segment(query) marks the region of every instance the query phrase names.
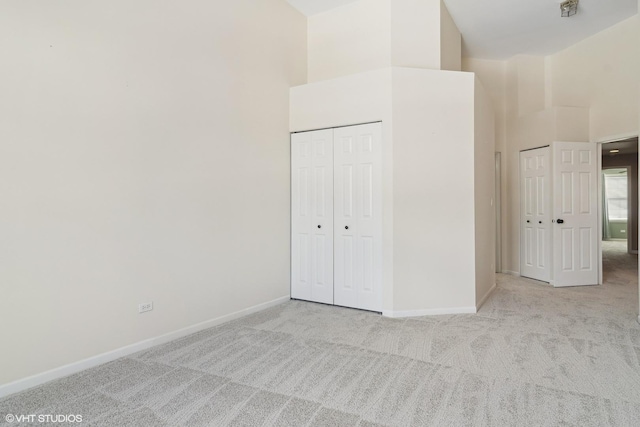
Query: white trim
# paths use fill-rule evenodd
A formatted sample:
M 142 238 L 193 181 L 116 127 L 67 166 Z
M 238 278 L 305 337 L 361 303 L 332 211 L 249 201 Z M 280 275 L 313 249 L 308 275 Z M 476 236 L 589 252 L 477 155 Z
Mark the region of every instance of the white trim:
M 520 273 L 515 271 L 507 270 L 503 270 L 503 273 L 506 274 L 518 277 L 520 277 Z
M 145 340 L 85 359 L 75 362 L 41 373 L 6 384 L 0 385 L 0 398 L 40 385 L 47 382 L 73 374 L 120 358 L 197 332 L 249 315 L 280 304 L 290 300 L 290 296 L 285 296 L 219 317 L 212 319 L 149 339 Z
M 624 140 L 633 138 L 638 137 L 638 132 L 632 132 L 630 133 L 624 133 L 618 134 L 611 136 L 603 137 L 593 142 L 599 143 L 603 143 L 616 142 Z
M 477 309 L 474 307 L 454 307 L 450 308 L 425 309 L 419 310 L 397 311 L 387 310 L 383 310 L 382 315 L 386 317 L 395 318 L 414 317 L 432 315 L 457 314 L 473 314 L 477 313 Z
M 479 310 L 489 297 L 495 290 L 497 288 L 497 284 L 494 283 L 493 285 L 480 301 L 481 302 L 477 303 L 477 310 Z
M 603 229 L 603 217 L 604 213 L 603 208 L 603 177 L 602 154 L 602 147 L 604 143 L 597 143 L 597 167 L 598 171 L 597 192 L 597 201 L 598 199 L 597 212 L 598 217 L 597 226 L 597 253 L 598 261 L 597 259 L 598 273 L 598 284 L 602 285 L 604 282 L 603 275 L 603 253 L 602 249 Z
M 496 247 L 495 272 L 502 272 L 502 210 L 502 153 L 498 151 L 499 152 L 495 152 L 495 175 L 494 196 L 495 204 L 494 206 L 496 218 L 496 230 L 495 245 Z
M 571 284 L 565 285 L 558 285 L 553 282 L 550 282 L 550 284 L 556 288 L 578 287 L 583 286 L 597 286 L 600 284 L 596 283 L 594 283 L 575 285 Z

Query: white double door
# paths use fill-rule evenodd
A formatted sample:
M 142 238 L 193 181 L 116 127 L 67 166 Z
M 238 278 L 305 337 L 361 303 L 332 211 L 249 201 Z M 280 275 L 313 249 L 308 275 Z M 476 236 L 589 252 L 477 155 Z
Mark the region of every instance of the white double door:
M 521 275 L 550 283 L 557 287 L 568 286 L 593 285 L 598 283 L 598 215 L 597 186 L 598 172 L 596 143 L 554 142 L 551 146 L 520 152 L 521 190 Z
M 381 312 L 382 304 L 382 228 L 381 123 L 369 124 L 291 134 L 292 177 L 291 290 L 292 298 Z

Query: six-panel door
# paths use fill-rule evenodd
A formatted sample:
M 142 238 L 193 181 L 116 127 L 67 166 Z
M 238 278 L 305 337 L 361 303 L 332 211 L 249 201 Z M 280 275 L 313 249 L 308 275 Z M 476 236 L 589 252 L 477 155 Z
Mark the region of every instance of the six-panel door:
M 333 151 L 333 130 L 321 130 L 310 132 L 291 134 L 291 210 L 292 214 L 291 247 L 291 298 L 333 304 Z
M 334 276 L 334 304 L 374 311 L 382 311 L 382 286 L 381 282 L 382 248 L 382 226 L 381 123 L 368 124 L 334 129 L 334 200 L 335 208 L 334 221 L 335 225 Z
M 382 267 L 381 132 L 381 122 L 326 130 L 304 132 L 292 134 L 291 140 L 292 176 L 292 219 L 291 294 L 293 298 L 376 311 L 382 311 Z
M 554 222 L 553 239 L 554 263 L 552 284 L 557 287 L 568 286 L 593 285 L 598 284 L 598 227 L 598 214 L 597 183 L 598 175 L 596 143 L 564 142 L 553 142 Z
M 551 275 L 551 182 L 550 150 L 549 146 L 537 149 L 520 152 L 521 180 L 521 275 L 538 280 L 549 282 Z
M 556 287 L 590 285 L 598 284 L 598 211 L 597 186 L 598 170 L 596 145 L 592 143 L 568 142 L 553 142 L 551 147 L 520 152 L 521 175 L 521 275 L 527 277 L 550 282 Z

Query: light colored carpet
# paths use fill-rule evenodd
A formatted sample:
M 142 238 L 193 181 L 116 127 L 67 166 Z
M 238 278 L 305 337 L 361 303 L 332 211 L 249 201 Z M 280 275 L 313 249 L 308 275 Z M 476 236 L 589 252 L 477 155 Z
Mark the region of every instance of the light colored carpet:
M 372 313 L 295 301 L 184 338 L 45 385 L 0 401 L 0 423 L 6 414 L 82 414 L 86 426 L 197 426 L 214 425 L 338 426 L 411 425 L 455 426 L 472 425 L 511 426 L 521 425 L 640 426 L 640 326 L 637 322 L 637 259 L 607 241 L 604 286 L 558 289 L 527 279 L 498 275 L 498 288 L 477 315 L 452 315 L 393 320 Z

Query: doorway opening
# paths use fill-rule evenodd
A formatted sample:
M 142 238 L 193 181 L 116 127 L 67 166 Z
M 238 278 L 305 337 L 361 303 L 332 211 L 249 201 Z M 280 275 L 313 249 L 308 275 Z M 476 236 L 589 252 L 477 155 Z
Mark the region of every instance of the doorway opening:
M 631 241 L 632 235 L 632 225 L 630 195 L 631 188 L 630 177 L 630 166 L 622 167 L 605 167 L 603 164 L 602 173 L 602 217 L 603 221 L 602 228 L 602 240 L 605 241 L 617 242 L 616 247 L 620 248 L 624 247 L 625 251 L 631 252 L 633 245 Z
M 624 282 L 637 283 L 638 277 L 638 137 L 602 144 L 601 171 L 601 238 L 602 275 L 601 283 L 607 283 Z

